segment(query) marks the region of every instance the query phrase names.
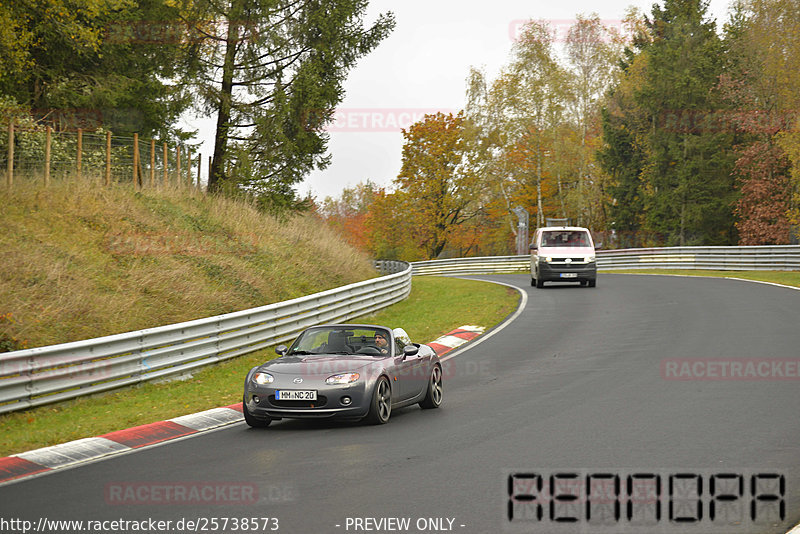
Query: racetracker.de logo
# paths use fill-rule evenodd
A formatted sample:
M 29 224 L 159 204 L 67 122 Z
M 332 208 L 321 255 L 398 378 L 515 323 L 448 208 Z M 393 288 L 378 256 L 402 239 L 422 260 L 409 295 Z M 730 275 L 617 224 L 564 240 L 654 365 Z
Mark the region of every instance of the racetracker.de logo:
M 258 486 L 252 483 L 219 482 L 117 482 L 106 484 L 104 492 L 106 503 L 110 505 L 252 505 L 259 501 L 259 491 Z
M 322 130 L 328 132 L 399 132 L 403 129 L 408 129 L 411 125 L 423 120 L 425 116 L 440 113 L 452 113 L 456 111 L 449 109 L 427 108 L 344 108 L 333 111 L 332 120 L 323 126 L 319 126 L 327 116 L 321 112 L 313 110 L 306 113 L 304 119 L 305 127 L 310 130 Z
M 676 358 L 662 360 L 660 365 L 661 377 L 666 380 L 676 380 L 689 381 L 704 380 L 717 381 L 722 380 L 745 381 L 777 381 L 800 380 L 800 359 L 766 358 L 732 359 L 699 359 Z

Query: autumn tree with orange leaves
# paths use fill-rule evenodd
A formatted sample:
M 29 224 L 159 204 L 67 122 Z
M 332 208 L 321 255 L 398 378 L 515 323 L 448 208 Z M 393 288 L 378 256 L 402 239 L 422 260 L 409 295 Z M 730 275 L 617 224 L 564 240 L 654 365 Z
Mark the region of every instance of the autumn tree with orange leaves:
M 396 198 L 402 207 L 404 219 L 409 222 L 416 242 L 428 258 L 437 258 L 452 240 L 460 227 L 476 217 L 480 213 L 479 202 L 481 187 L 479 181 L 466 163 L 465 119 L 462 112 L 457 115 L 438 113 L 425 116 L 423 120 L 412 125 L 403 132 L 402 168 L 394 183 L 396 187 Z

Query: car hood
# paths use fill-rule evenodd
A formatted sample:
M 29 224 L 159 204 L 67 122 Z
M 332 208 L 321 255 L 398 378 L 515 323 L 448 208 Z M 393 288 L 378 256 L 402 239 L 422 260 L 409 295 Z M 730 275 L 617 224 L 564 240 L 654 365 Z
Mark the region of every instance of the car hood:
M 263 364 L 260 368 L 265 371 L 278 374 L 313 375 L 328 375 L 339 373 L 355 371 L 383 361 L 388 356 L 348 355 L 322 355 L 308 355 L 284 356 Z
M 595 256 L 595 250 L 591 247 L 540 247 L 538 252 L 539 256 L 570 257 L 576 257 Z

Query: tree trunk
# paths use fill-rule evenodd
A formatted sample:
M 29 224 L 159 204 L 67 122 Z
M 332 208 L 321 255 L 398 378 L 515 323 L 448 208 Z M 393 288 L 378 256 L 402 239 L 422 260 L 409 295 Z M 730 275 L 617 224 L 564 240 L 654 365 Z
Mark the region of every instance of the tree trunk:
M 236 14 L 240 11 L 238 8 L 239 0 L 232 0 L 228 24 L 225 56 L 223 66 L 221 87 L 220 92 L 218 117 L 215 136 L 215 142 L 212 163 L 209 170 L 208 191 L 213 193 L 219 190 L 225 178 L 224 173 L 224 166 L 226 157 L 232 106 L 232 90 L 239 31 Z

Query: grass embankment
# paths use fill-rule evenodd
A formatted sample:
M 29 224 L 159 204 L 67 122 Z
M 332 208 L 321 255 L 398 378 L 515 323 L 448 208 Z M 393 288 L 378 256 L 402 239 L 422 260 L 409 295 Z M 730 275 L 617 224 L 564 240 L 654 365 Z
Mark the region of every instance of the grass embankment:
M 294 298 L 376 276 L 367 257 L 350 247 L 313 217 L 296 217 L 284 222 L 262 214 L 245 202 L 207 196 L 188 189 L 145 190 L 135 194 L 130 187 L 115 186 L 107 188 L 89 183 L 57 182 L 47 188 L 18 181 L 12 191 L 0 190 L 0 351 L 61 343 L 206 317 Z
M 61 404 L 0 416 L 0 456 L 105 433 L 115 430 L 148 423 L 241 401 L 244 376 L 250 368 L 276 356 L 270 348 L 198 371 L 187 381 L 145 385 L 97 397 L 79 399 Z M 498 323 L 516 308 L 519 297 L 516 291 L 506 287 L 477 281 L 432 277 L 415 277 L 412 284 L 412 292 L 409 298 L 374 315 L 357 318 L 350 322 L 375 323 L 395 327 L 403 327 L 415 341 L 429 341 L 459 326 L 471 324 L 489 327 Z
M 800 287 L 800 272 L 792 271 L 710 271 L 702 270 L 668 270 L 649 269 L 645 270 L 623 270 L 605 271 L 610 274 L 650 274 L 673 275 L 737 278 L 743 279 L 770 282 L 796 287 Z

